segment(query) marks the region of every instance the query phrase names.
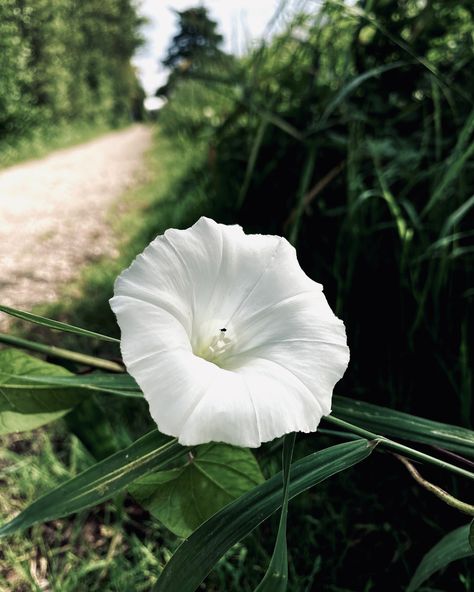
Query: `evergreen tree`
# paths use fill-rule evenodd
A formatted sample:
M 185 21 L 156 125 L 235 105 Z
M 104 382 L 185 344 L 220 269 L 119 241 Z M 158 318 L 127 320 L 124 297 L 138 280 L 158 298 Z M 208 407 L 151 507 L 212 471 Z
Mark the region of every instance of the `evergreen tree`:
M 166 85 L 157 90 L 157 95 L 167 95 L 179 79 L 186 75 L 196 73 L 213 64 L 229 57 L 219 48 L 224 38 L 217 31 L 217 23 L 210 18 L 206 7 L 199 7 L 175 12 L 179 20 L 179 32 L 174 36 L 168 49 L 166 58 L 161 63 L 171 70 Z

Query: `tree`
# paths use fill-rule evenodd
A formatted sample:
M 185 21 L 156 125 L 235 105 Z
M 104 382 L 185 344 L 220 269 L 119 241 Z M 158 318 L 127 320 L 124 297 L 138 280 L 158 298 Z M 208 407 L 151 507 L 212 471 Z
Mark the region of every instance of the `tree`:
M 179 20 L 179 32 L 174 36 L 168 49 L 166 58 L 161 63 L 171 70 L 166 84 L 157 91 L 157 95 L 167 95 L 180 77 L 201 71 L 206 66 L 220 61 L 227 56 L 219 47 L 222 43 L 223 37 L 217 31 L 217 23 L 210 18 L 205 7 L 199 7 L 175 12 Z

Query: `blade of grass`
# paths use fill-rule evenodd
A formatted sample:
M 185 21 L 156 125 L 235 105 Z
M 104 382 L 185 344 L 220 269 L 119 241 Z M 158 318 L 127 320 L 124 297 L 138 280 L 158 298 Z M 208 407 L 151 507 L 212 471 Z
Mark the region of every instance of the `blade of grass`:
M 113 372 L 117 372 L 121 373 L 125 371 L 122 365 L 112 361 L 103 359 L 58 347 L 35 342 L 22 338 L 6 334 L 0 333 L 0 342 L 20 348 L 45 354 L 54 357 L 64 359 L 88 366 L 90 366 Z
M 347 421 L 353 422 L 362 427 L 386 436 L 391 436 L 439 447 L 470 457 L 474 457 L 474 432 L 469 429 L 442 423 L 372 404 L 339 396 L 335 396 L 333 400 L 333 410 L 336 416 Z
M 163 468 L 184 454 L 187 449 L 178 444 L 175 439 L 163 445 L 163 435 L 156 429 L 134 442 L 130 446 L 96 464 L 77 476 L 58 486 L 31 504 L 12 520 L 0 527 L 0 537 L 22 530 L 36 523 L 60 518 L 98 504 L 112 497 L 121 491 L 134 480 L 156 469 Z
M 441 180 L 436 182 L 436 187 L 428 202 L 422 212 L 423 217 L 434 207 L 436 203 L 444 198 L 448 187 L 452 182 L 456 180 L 463 167 L 469 160 L 474 153 L 474 142 L 469 143 L 471 138 L 474 133 L 474 109 L 467 120 L 463 128 L 460 133 L 457 143 L 453 151 L 446 161 L 446 168 Z
M 364 429 L 338 418 L 333 415 L 323 417 L 324 420 L 361 436 L 367 438 L 374 440 L 381 446 L 396 450 L 407 456 L 432 464 L 456 474 L 474 480 L 474 472 L 463 469 L 452 464 L 389 439 Z
M 288 580 L 288 559 L 286 534 L 288 509 L 290 475 L 291 463 L 295 440 L 295 433 L 284 436 L 282 457 L 283 497 L 280 519 L 276 542 L 273 554 L 268 568 L 263 579 L 254 591 L 256 592 L 286 592 Z
M 2 379 L 7 378 L 6 386 L 12 389 L 24 389 L 28 391 L 35 389 L 44 390 L 45 386 L 56 387 L 60 386 L 66 388 L 91 390 L 135 398 L 143 398 L 143 394 L 130 376 L 126 374 L 103 374 L 99 372 L 85 375 L 57 376 L 39 375 L 18 375 L 6 373 L 0 369 L 0 376 Z
M 241 207 L 245 199 L 250 183 L 253 174 L 260 149 L 264 137 L 265 131 L 268 125 L 268 121 L 263 117 L 258 127 L 256 135 L 253 142 L 249 159 L 247 165 L 244 179 L 238 198 L 238 207 Z
M 308 191 L 309 186 L 314 169 L 316 153 L 315 146 L 309 147 L 301 179 L 297 197 L 297 202 L 291 228 L 288 234 L 288 239 L 291 244 L 295 246 L 298 236 L 300 224 L 305 205 L 305 197 Z
M 458 87 L 453 87 L 440 73 L 433 63 L 425 58 L 420 56 L 401 38 L 393 34 L 378 20 L 367 11 L 360 6 L 353 5 L 349 5 L 342 0 L 327 0 L 331 3 L 340 7 L 349 15 L 354 17 L 361 18 L 368 22 L 377 29 L 393 43 L 399 47 L 426 69 L 434 75 L 434 76 L 445 88 L 452 89 L 460 96 L 471 104 L 473 103 L 472 98 Z
M 107 336 L 102 334 L 77 327 L 69 324 L 54 320 L 10 307 L 2 305 L 0 305 L 0 311 L 23 320 L 55 330 L 72 333 L 101 340 L 118 343 L 120 343 L 119 339 Z
M 407 592 L 414 592 L 419 589 L 422 584 L 435 573 L 447 566 L 451 562 L 474 555 L 474 551 L 471 547 L 469 542 L 470 532 L 474 523 L 471 523 L 456 529 L 445 536 L 425 555 L 415 572 L 407 588 Z
M 325 124 L 330 116 L 341 103 L 354 91 L 367 80 L 378 76 L 388 71 L 405 66 L 409 62 L 401 61 L 397 61 L 395 62 L 375 67 L 359 75 L 351 80 L 345 85 L 343 87 L 325 109 L 318 122 L 315 129 L 311 130 L 311 134 L 319 131 L 321 125 Z

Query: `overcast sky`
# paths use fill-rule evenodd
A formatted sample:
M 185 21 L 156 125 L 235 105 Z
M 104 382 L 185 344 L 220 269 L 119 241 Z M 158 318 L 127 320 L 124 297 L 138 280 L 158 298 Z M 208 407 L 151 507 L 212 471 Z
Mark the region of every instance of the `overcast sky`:
M 144 27 L 143 32 L 147 42 L 145 47 L 141 49 L 133 61 L 138 69 L 142 83 L 148 95 L 153 95 L 157 88 L 166 81 L 167 73 L 158 63 L 165 57 L 167 47 L 176 31 L 176 17 L 172 10 L 181 10 L 202 5 L 208 8 L 211 18 L 218 22 L 218 30 L 224 37 L 224 50 L 241 55 L 251 43 L 256 41 L 266 33 L 266 27 L 280 4 L 280 0 L 203 0 L 141 0 L 141 12 L 149 21 L 148 26 Z M 307 0 L 287 0 L 284 18 L 279 21 L 287 19 L 296 9 L 305 5 Z

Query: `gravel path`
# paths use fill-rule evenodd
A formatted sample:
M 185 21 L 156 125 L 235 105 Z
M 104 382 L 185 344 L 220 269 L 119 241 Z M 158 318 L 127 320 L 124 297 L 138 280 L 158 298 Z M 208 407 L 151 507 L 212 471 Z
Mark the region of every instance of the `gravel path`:
M 108 218 L 111 203 L 137 182 L 144 173 L 143 156 L 151 141 L 151 130 L 144 126 L 136 125 L 121 131 L 113 132 L 82 145 L 55 152 L 43 159 L 28 162 L 0 171 L 0 303 L 27 310 L 38 304 L 55 301 L 62 286 L 77 277 L 81 265 L 103 256 L 115 257 L 116 249 Z M 0 329 L 6 326 L 5 317 L 1 314 Z

